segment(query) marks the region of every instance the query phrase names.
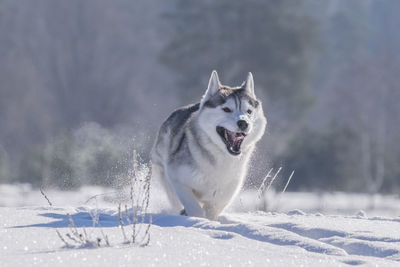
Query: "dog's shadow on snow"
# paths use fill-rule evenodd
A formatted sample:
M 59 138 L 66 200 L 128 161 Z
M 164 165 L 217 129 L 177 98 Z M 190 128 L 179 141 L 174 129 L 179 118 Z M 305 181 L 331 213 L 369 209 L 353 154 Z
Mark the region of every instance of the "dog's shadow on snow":
M 236 236 L 240 236 L 264 242 L 273 243 L 279 245 L 296 245 L 291 241 L 277 239 L 259 233 L 258 229 L 254 229 L 246 224 L 231 222 L 225 216 L 221 216 L 219 221 L 211 221 L 207 219 L 195 217 L 191 217 L 159 213 L 152 213 L 142 217 L 138 216 L 137 224 L 148 223 L 151 221 L 152 225 L 163 227 L 184 227 L 205 230 L 207 234 L 213 238 L 220 239 L 230 239 Z M 120 223 L 118 212 L 114 211 L 98 211 L 91 209 L 86 209 L 69 214 L 63 213 L 48 212 L 39 214 L 39 216 L 55 219 L 55 220 L 47 223 L 31 224 L 27 225 L 15 226 L 12 228 L 42 227 L 53 228 L 67 228 L 71 227 L 71 217 L 76 227 L 118 227 Z M 130 225 L 132 221 L 128 222 L 124 215 L 123 218 L 124 225 Z M 97 225 L 93 218 L 97 218 Z
M 168 214 L 162 213 L 151 213 L 143 217 L 138 215 L 137 220 L 137 224 L 147 224 L 151 222 L 152 225 L 163 227 L 185 227 L 206 230 L 211 237 L 218 239 L 231 239 L 237 234 L 253 239 L 260 240 L 261 237 L 249 235 L 248 230 L 238 225 L 231 225 L 223 216 L 221 221 L 212 221 L 202 218 Z M 120 226 L 120 221 L 118 212 L 114 211 L 98 211 L 90 209 L 88 210 L 84 210 L 69 214 L 65 213 L 46 212 L 38 215 L 40 216 L 53 219 L 55 220 L 46 223 L 30 224 L 11 227 L 15 228 L 46 227 L 49 228 L 68 228 L 72 226 L 71 219 L 73 220 L 74 226 L 79 228 L 84 227 L 116 227 Z M 122 220 L 125 226 L 126 225 L 132 224 L 132 219 L 129 221 L 127 220 L 124 212 Z M 132 215 L 132 211 L 127 213 Z
M 71 227 L 71 217 L 76 227 L 116 227 L 120 225 L 119 216 L 117 212 L 96 212 L 92 210 L 90 211 L 79 211 L 75 213 L 68 214 L 49 212 L 39 214 L 39 216 L 55 219 L 55 220 L 47 223 L 29 224 L 25 225 L 15 226 L 13 228 L 45 227 L 52 228 L 66 228 Z M 150 222 L 154 225 L 162 227 L 174 227 L 176 226 L 191 227 L 201 222 L 209 221 L 207 219 L 197 218 L 177 215 L 150 213 L 143 217 L 138 215 L 137 223 L 144 223 L 146 224 Z M 124 213 L 122 221 L 123 220 L 124 225 L 128 225 L 132 223 L 132 220 L 128 221 Z

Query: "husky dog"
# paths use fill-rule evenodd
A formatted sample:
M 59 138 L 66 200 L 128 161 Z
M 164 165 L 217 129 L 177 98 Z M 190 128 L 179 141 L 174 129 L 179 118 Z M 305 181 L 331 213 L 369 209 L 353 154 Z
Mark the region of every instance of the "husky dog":
M 247 172 L 248 164 L 251 155 L 254 150 L 256 142 L 260 140 L 266 127 L 266 121 L 260 101 L 255 98 L 253 76 L 249 73 L 246 81 L 239 87 L 228 87 L 220 83 L 217 72 L 213 71 L 211 75 L 207 89 L 200 102 L 180 108 L 173 112 L 162 125 L 152 151 L 153 173 L 159 177 L 167 191 L 172 204 L 183 209 L 180 215 L 185 215 L 215 219 L 232 200 L 242 186 Z

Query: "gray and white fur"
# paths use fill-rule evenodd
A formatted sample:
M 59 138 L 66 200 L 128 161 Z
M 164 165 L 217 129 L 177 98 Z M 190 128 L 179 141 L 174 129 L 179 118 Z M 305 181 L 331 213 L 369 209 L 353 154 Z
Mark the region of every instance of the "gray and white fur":
M 161 126 L 151 154 L 154 175 L 159 177 L 167 191 L 171 202 L 176 208 L 184 208 L 181 213 L 189 216 L 204 217 L 211 219 L 216 219 L 226 206 L 231 202 L 242 186 L 246 176 L 249 161 L 256 144 L 261 138 L 265 130 L 266 122 L 261 103 L 254 94 L 254 88 L 253 75 L 249 73 L 247 79 L 241 86 L 235 87 L 221 85 L 217 72 L 213 71 L 211 75 L 207 89 L 200 102 L 180 108 L 174 111 Z

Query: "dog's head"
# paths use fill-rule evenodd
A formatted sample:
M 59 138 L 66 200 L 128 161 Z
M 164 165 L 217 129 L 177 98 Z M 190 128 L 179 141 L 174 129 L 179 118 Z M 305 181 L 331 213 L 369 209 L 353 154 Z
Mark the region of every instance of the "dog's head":
M 246 80 L 241 86 L 235 87 L 222 86 L 219 80 L 217 72 L 213 71 L 211 75 L 207 89 L 200 103 L 199 124 L 215 145 L 226 151 L 231 155 L 236 156 L 247 150 L 255 144 L 263 135 L 266 125 L 266 119 L 263 113 L 261 102 L 256 97 L 254 91 L 254 83 L 252 74 L 249 73 Z

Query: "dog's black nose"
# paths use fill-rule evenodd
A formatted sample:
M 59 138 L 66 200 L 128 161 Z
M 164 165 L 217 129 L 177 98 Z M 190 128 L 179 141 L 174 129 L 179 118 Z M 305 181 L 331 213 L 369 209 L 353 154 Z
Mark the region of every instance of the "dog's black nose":
M 237 126 L 238 124 L 239 129 L 243 131 L 247 129 L 248 125 L 248 123 L 244 120 L 240 120 L 237 122 Z

